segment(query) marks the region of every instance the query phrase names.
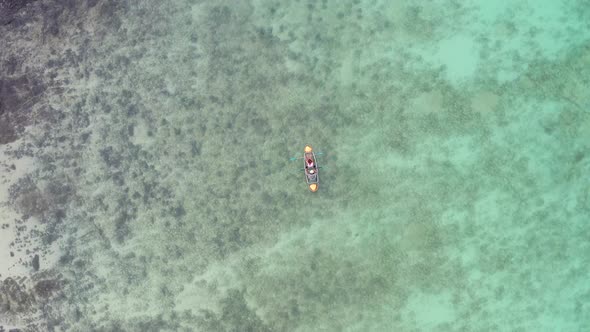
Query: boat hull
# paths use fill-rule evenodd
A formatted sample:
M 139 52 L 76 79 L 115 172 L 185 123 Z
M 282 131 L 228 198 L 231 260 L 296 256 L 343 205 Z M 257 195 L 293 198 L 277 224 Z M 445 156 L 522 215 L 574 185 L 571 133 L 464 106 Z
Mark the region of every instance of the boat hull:
M 307 145 L 304 151 L 304 170 L 306 181 L 308 188 L 311 192 L 316 192 L 319 188 L 319 169 L 317 163 L 316 157 L 311 146 Z M 307 162 L 308 158 L 312 160 L 314 165 L 313 167 L 308 167 Z

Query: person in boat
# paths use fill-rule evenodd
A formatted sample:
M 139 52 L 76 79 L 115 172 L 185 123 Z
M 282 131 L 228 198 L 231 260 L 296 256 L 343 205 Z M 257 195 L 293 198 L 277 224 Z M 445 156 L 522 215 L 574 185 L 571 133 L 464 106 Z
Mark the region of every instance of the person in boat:
M 315 165 L 312 159 L 310 158 L 309 157 L 306 161 L 306 167 L 309 174 L 311 175 L 315 174 Z

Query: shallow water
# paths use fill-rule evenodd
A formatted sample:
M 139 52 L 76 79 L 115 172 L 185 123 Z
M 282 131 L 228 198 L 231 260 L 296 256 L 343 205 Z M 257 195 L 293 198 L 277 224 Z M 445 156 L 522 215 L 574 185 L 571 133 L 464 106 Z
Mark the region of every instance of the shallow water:
M 0 326 L 29 330 L 116 331 L 584 331 L 590 326 L 590 253 L 590 180 L 590 89 L 590 12 L 584 1 L 432 1 L 417 6 L 414 1 L 173 1 L 98 1 L 62 2 L 37 0 L 21 8 L 0 4 L 0 151 L 0 225 Z M 306 143 L 321 151 L 320 191 L 312 194 L 306 188 L 300 163 L 288 159 L 301 156 Z

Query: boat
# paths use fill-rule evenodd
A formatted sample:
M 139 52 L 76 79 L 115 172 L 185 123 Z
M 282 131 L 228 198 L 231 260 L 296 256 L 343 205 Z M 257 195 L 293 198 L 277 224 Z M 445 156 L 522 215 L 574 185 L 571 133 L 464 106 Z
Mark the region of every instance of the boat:
M 311 192 L 316 192 L 319 188 L 319 168 L 317 164 L 316 156 L 311 146 L 306 144 L 304 151 L 304 157 L 303 155 L 304 163 L 304 172 L 306 180 L 308 187 Z M 308 160 L 311 160 L 314 166 L 310 167 L 308 166 Z

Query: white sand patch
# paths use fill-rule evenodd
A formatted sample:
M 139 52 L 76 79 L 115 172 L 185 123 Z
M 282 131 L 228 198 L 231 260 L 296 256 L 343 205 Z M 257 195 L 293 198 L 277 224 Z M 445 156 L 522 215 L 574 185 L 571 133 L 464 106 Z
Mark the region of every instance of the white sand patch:
M 446 323 L 450 323 L 456 320 L 456 314 L 453 308 L 451 297 L 451 294 L 415 294 L 410 297 L 407 308 L 412 313 L 408 316 L 414 316 L 416 321 L 420 323 L 420 330 L 440 330 L 436 326 Z
M 0 278 L 4 278 L 8 276 L 21 275 L 26 274 L 26 268 L 19 264 L 19 260 L 26 259 L 24 260 L 29 260 L 29 258 L 13 249 L 10 245 L 16 241 L 16 225 L 15 220 L 18 219 L 18 214 L 3 205 L 0 209 L 0 218 L 2 222 L 2 226 L 8 224 L 8 228 L 4 228 L 0 229 Z
M 447 80 L 455 84 L 472 80 L 475 76 L 479 63 L 479 47 L 472 35 L 466 34 L 460 34 L 452 35 L 435 43 L 424 44 L 416 46 L 411 52 L 417 54 L 425 61 L 423 62 L 432 68 L 444 67 Z
M 438 52 L 434 53 L 434 58 L 446 67 L 446 73 L 449 80 L 453 82 L 458 82 L 464 80 L 469 80 L 473 78 L 479 61 L 479 51 L 472 37 L 465 35 L 456 35 L 458 36 L 453 36 L 440 42 Z
M 0 169 L 3 171 L 0 174 L 0 278 L 24 276 L 31 274 L 32 268 L 29 264 L 32 258 L 35 254 L 39 254 L 41 269 L 45 269 L 49 266 L 53 266 L 59 258 L 57 241 L 50 247 L 46 253 L 42 253 L 32 248 L 41 247 L 40 239 L 28 239 L 32 242 L 23 243 L 22 237 L 28 237 L 29 234 L 18 236 L 18 222 L 22 216 L 8 203 L 9 195 L 9 188 L 21 178 L 34 169 L 34 159 L 30 157 L 23 157 L 19 159 L 15 159 L 6 155 L 6 151 L 14 148 L 19 143 L 18 141 L 10 144 L 0 145 Z M 38 221 L 31 217 L 26 223 L 26 232 L 33 230 L 43 232 L 45 226 Z M 12 171 L 11 165 L 15 165 Z M 29 248 L 30 252 L 26 253 Z
M 493 113 L 498 105 L 501 98 L 497 95 L 488 91 L 482 91 L 477 93 L 473 96 L 471 100 L 472 106 L 472 110 L 483 115 L 487 115 Z
M 13 159 L 6 155 L 5 152 L 15 146 L 16 142 L 11 144 L 0 145 L 0 167 L 2 167 L 2 172 L 0 176 L 0 276 L 4 278 L 10 275 L 23 275 L 27 274 L 27 268 L 18 263 L 21 260 L 30 260 L 24 252 L 18 252 L 10 246 L 17 240 L 16 220 L 21 216 L 8 204 L 9 192 L 10 186 L 32 169 L 33 159 L 29 158 Z M 8 172 L 4 165 L 9 166 L 14 165 L 15 169 Z
M 340 69 L 340 80 L 341 84 L 346 86 L 350 85 L 354 82 L 355 76 L 355 71 L 359 70 L 358 68 L 360 60 L 358 57 L 354 56 L 354 52 L 350 51 L 352 52 L 348 52 L 348 55 L 343 58 L 342 63 Z
M 131 139 L 133 144 L 142 146 L 144 148 L 149 148 L 154 142 L 154 137 L 149 135 L 149 128 L 147 124 L 143 120 L 138 122 L 137 126 L 135 128 L 134 134 Z
M 426 115 L 432 113 L 438 113 L 442 112 L 443 108 L 443 94 L 439 91 L 431 91 L 422 93 L 416 98 L 412 100 L 411 104 L 411 108 L 410 113 L 417 115 Z

